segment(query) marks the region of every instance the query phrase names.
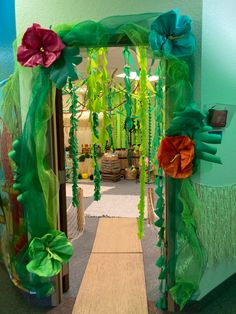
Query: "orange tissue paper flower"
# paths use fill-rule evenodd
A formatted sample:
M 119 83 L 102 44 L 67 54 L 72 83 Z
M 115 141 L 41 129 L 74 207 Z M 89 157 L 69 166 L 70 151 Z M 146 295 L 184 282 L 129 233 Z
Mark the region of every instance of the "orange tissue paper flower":
M 161 142 L 158 151 L 158 162 L 160 167 L 164 170 L 166 174 L 173 178 L 182 179 L 190 177 L 192 173 L 194 154 L 194 142 L 187 136 L 171 136 L 169 137 L 165 137 Z

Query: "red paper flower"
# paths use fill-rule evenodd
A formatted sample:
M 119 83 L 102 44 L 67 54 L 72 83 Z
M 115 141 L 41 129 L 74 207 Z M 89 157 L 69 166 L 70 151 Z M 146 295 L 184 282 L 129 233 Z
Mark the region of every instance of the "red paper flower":
M 43 28 L 38 24 L 34 24 L 29 28 L 28 28 L 23 37 L 21 46 L 19 46 L 17 54 L 17 59 L 19 63 L 23 66 L 28 67 L 34 67 L 38 65 L 47 68 L 58 59 L 62 51 L 65 47 L 61 40 L 56 33 L 51 30 Z
M 158 159 L 159 165 L 165 172 L 165 173 L 171 177 L 181 179 L 190 177 L 192 174 L 192 162 L 194 158 L 194 143 L 189 137 L 185 136 L 175 136 L 171 137 L 165 137 L 161 142 L 160 146 L 158 150 Z

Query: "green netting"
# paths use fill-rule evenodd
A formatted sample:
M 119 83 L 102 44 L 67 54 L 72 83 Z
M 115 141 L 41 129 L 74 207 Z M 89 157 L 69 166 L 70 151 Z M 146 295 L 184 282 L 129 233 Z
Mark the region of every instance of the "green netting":
M 203 209 L 192 186 L 191 182 L 187 179 L 183 180 L 180 188 L 179 197 L 182 207 L 180 211 L 175 213 L 175 220 L 177 220 L 176 231 L 176 244 L 174 261 L 170 259 L 170 263 L 174 263 L 175 275 L 175 284 L 171 287 L 170 292 L 178 305 L 179 303 L 181 310 L 199 287 L 199 283 L 205 269 L 207 261 L 207 257 L 206 252 L 201 243 L 198 236 L 198 227 L 197 222 L 202 214 Z
M 105 47 L 131 45 L 136 46 L 141 45 L 145 45 L 149 46 L 149 40 L 150 26 L 154 19 L 161 15 L 158 13 L 148 13 L 146 14 L 124 16 L 115 16 L 103 19 L 99 22 L 90 21 L 86 21 L 73 25 L 60 25 L 54 28 L 63 41 L 67 46 L 90 47 Z

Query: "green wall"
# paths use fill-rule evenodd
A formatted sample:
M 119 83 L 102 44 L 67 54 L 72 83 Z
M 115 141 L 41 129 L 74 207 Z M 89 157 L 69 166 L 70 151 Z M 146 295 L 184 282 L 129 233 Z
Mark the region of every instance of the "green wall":
M 222 104 L 215 107 L 221 109 L 227 108 L 228 112 L 228 121 L 226 126 L 223 130 L 222 144 L 218 146 L 218 153 L 222 160 L 223 165 L 210 164 L 206 162 L 201 162 L 200 173 L 195 179 L 202 184 L 210 186 L 228 186 L 236 184 L 236 31 L 236 21 L 235 16 L 236 8 L 236 4 L 235 0 L 203 0 L 203 7 L 202 32 L 202 56 L 201 60 L 202 64 L 201 75 L 201 105 L 206 111 L 215 103 Z M 235 273 L 236 265 L 236 261 L 230 258 L 224 260 L 219 264 L 207 269 L 201 281 L 199 293 L 196 298 L 200 299 L 206 294 L 230 276 Z M 234 228 L 234 221 L 227 222 Z M 227 204 L 227 199 L 222 199 L 223 203 Z M 221 232 L 224 230 L 216 230 L 216 232 Z
M 236 20 L 235 16 L 236 8 L 236 0 L 227 0 L 223 1 L 219 0 L 203 0 L 203 6 L 202 59 L 202 73 L 201 78 L 202 102 L 203 108 L 208 109 L 211 105 L 217 103 L 224 105 L 217 107 L 221 109 L 227 108 L 229 116 L 228 123 L 226 127 L 223 131 L 222 143 L 219 148 L 219 154 L 222 159 L 223 165 L 210 165 L 204 162 L 201 165 L 200 183 L 216 186 L 236 184 L 236 113 L 236 43 Z

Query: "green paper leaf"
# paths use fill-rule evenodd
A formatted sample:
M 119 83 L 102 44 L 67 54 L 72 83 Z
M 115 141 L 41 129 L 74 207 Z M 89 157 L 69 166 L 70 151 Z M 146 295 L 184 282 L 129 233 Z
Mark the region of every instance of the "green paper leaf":
M 154 222 L 155 226 L 160 227 L 162 227 L 164 222 L 164 220 L 165 219 L 161 218 L 159 219 Z
M 73 47 L 65 47 L 60 57 L 52 66 L 50 70 L 50 79 L 55 83 L 57 88 L 60 89 L 64 86 L 65 86 L 67 81 L 68 77 L 70 77 L 72 81 L 78 79 L 78 75 L 77 74 L 75 65 L 79 65 L 82 61 L 82 57 L 80 56 L 80 52 L 79 48 Z
M 165 310 L 167 307 L 166 301 L 164 297 L 160 297 L 156 303 L 156 306 L 158 309 Z
M 163 269 L 160 273 L 158 277 L 159 280 L 163 280 L 166 279 L 166 269 Z
M 64 233 L 56 230 L 52 230 L 52 231 L 40 238 L 33 238 L 30 243 L 28 250 L 29 256 L 31 260 L 26 267 L 28 271 L 37 275 L 41 277 L 51 277 L 57 275 L 61 270 L 62 264 L 68 262 L 73 253 L 73 249 L 72 245 L 68 241 Z
M 160 239 L 164 239 L 164 232 L 165 228 L 163 226 L 158 233 L 158 234 L 160 238 Z

